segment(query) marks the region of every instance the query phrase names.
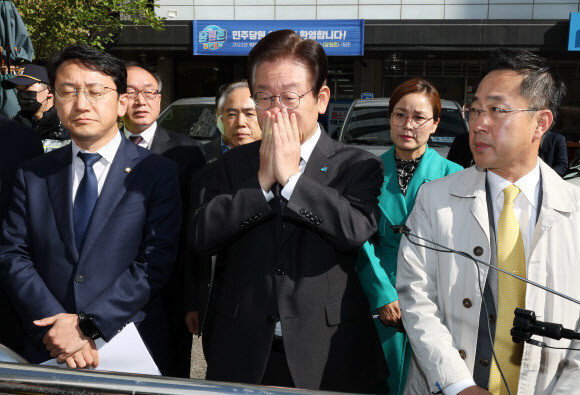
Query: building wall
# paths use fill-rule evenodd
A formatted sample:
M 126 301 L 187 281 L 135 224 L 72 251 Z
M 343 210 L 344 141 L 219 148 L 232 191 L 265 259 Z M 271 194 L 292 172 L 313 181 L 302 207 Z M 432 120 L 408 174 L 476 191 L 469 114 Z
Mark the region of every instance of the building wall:
M 576 0 L 158 0 L 157 15 L 172 20 L 248 20 L 259 20 L 326 19 L 383 19 L 394 20 L 417 19 L 444 20 L 469 19 L 568 19 L 570 13 L 580 11 L 580 1 Z

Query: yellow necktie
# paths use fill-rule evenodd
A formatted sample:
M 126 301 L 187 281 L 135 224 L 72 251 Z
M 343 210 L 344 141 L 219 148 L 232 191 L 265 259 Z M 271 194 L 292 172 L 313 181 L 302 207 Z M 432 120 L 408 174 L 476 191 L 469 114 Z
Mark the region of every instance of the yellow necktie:
M 514 344 L 509 331 L 513 327 L 514 311 L 516 307 L 525 308 L 525 301 L 526 283 L 502 273 L 498 273 L 498 309 L 494 348 L 496 355 L 512 394 L 516 395 L 519 380 L 520 368 L 523 351 L 523 343 Z M 520 191 L 518 187 L 513 184 L 504 189 L 504 203 L 498 225 L 497 248 L 497 267 L 526 278 L 526 271 L 524 245 L 518 221 L 513 210 L 513 203 Z M 493 395 L 503 395 L 508 393 L 498 369 L 497 364 L 493 361 L 490 373 L 489 390 Z

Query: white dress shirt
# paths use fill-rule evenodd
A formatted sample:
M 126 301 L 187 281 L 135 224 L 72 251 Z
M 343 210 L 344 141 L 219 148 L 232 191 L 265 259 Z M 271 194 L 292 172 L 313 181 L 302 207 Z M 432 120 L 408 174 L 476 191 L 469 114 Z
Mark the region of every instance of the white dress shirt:
M 116 133 L 113 139 L 94 153 L 100 154 L 101 158 L 92 166 L 98 183 L 98 194 L 100 195 L 101 191 L 106 179 L 112 162 L 122 141 L 121 133 Z M 72 182 L 72 200 L 74 205 L 74 201 L 78 187 L 84 175 L 85 169 L 85 165 L 81 158 L 76 155 L 80 152 L 88 153 L 88 151 L 83 150 L 72 140 Z
M 134 134 L 124 127 L 124 133 L 126 138 L 130 138 L 130 136 L 142 136 L 142 141 L 138 145 L 144 148 L 150 149 L 152 141 L 154 137 L 157 125 L 156 121 L 150 125 L 146 130 L 139 134 Z
M 287 183 L 282 189 L 280 193 L 286 200 L 290 200 L 291 196 L 300 176 L 304 171 L 314 148 L 316 145 L 321 135 L 321 130 L 320 125 L 317 125 L 317 129 L 315 133 L 307 140 L 301 144 L 301 151 L 300 155 L 301 159 L 299 163 L 299 172 L 295 174 L 290 177 Z M 267 192 L 263 191 L 265 197 L 268 202 L 274 198 L 274 195 L 272 191 Z
M 514 201 L 513 207 L 514 213 L 520 226 L 524 247 L 526 266 L 529 260 L 529 251 L 536 223 L 540 189 L 540 178 L 539 159 L 535 167 L 528 173 L 519 179 L 514 184 L 521 190 Z M 498 231 L 498 225 L 504 201 L 504 189 L 513 184 L 492 171 L 487 171 L 487 180 L 489 185 L 492 202 L 494 219 L 494 228 L 497 236 Z M 442 391 L 444 395 L 455 395 L 468 387 L 476 385 L 472 379 L 468 379 L 453 384 L 447 387 Z

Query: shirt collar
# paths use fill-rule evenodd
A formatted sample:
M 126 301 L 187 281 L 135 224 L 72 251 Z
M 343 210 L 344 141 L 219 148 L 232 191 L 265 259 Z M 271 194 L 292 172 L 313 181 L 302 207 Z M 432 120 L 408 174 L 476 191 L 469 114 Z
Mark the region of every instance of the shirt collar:
M 537 208 L 538 204 L 539 196 L 540 171 L 539 166 L 539 160 L 538 160 L 535 167 L 528 173 L 519 179 L 513 184 L 517 186 L 532 206 Z M 493 172 L 488 170 L 487 173 L 487 178 L 489 183 L 491 195 L 494 201 L 495 201 L 507 186 L 512 185 L 512 183 Z
M 222 154 L 225 153 L 230 150 L 230 147 L 225 144 L 222 137 L 220 135 L 221 149 Z
M 307 163 L 311 155 L 313 150 L 317 143 L 321 135 L 321 129 L 319 124 L 317 124 L 317 129 L 315 133 L 307 140 L 301 144 L 301 158 Z
M 148 128 L 141 133 L 139 134 L 135 134 L 131 132 L 125 127 L 124 128 L 124 133 L 126 138 L 128 138 L 132 135 L 139 136 L 141 136 L 145 142 L 146 145 L 149 146 L 154 136 L 156 130 L 157 124 L 156 120 L 155 122 L 151 124 Z
M 100 154 L 102 158 L 106 160 L 108 163 L 112 163 L 122 139 L 120 133 L 116 133 L 112 140 L 95 152 L 94 153 Z M 79 152 L 88 152 L 88 151 L 80 149 L 73 139 L 72 141 L 72 149 L 73 161 L 77 156 Z

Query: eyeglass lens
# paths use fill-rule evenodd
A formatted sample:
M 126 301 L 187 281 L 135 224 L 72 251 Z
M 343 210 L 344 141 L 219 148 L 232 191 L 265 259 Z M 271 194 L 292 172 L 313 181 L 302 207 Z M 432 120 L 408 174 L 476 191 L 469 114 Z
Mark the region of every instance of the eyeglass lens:
M 276 97 L 278 97 L 280 102 L 282 106 L 288 109 L 293 109 L 297 108 L 300 102 L 300 95 L 294 92 L 284 92 L 277 96 L 273 96 L 267 93 L 263 92 L 259 92 L 254 95 L 254 100 L 257 107 L 261 109 L 266 110 L 270 108 L 273 104 Z
M 70 101 L 77 97 L 78 94 L 81 90 L 89 101 L 97 101 L 105 94 L 110 90 L 115 90 L 107 87 L 97 83 L 87 85 L 83 88 L 75 88 L 71 86 L 60 87 L 56 89 L 56 93 L 58 97 L 62 100 L 66 101 Z

